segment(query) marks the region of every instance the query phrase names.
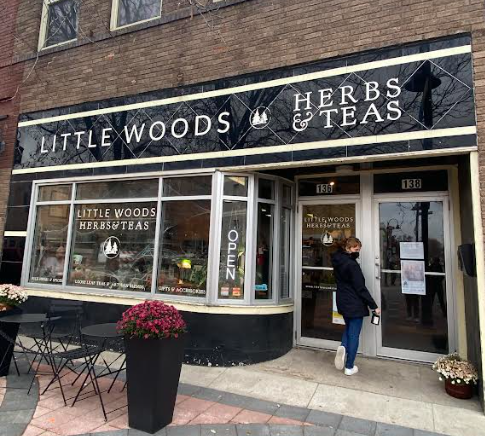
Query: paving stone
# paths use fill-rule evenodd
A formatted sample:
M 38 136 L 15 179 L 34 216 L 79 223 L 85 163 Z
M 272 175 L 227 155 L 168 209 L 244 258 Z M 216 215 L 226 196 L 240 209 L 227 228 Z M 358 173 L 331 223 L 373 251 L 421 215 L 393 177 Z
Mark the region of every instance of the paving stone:
M 22 410 L 18 411 L 0 411 L 0 424 L 3 426 L 4 423 L 19 424 L 28 424 L 32 417 L 34 411 L 27 411 Z
M 335 434 L 335 436 L 364 436 L 363 434 L 359 433 L 352 432 L 344 430 L 337 430 Z
M 128 434 L 128 429 L 124 429 L 120 430 L 116 430 L 100 432 L 95 432 L 96 436 L 127 436 Z
M 12 400 L 9 398 L 5 398 L 1 406 L 1 411 L 5 411 L 24 410 L 30 409 L 35 411 L 38 402 L 37 398 L 31 397 L 24 398 L 20 398 L 16 397 L 16 398 Z
M 269 426 L 262 424 L 242 424 L 240 425 L 236 425 L 237 436 L 270 436 Z
M 328 412 L 313 410 L 311 411 L 306 419 L 306 422 L 318 425 L 322 425 L 330 427 L 337 429 L 342 419 L 342 415 L 340 415 Z
M 25 430 L 26 426 L 25 424 L 5 423 L 1 423 L 0 428 L 0 436 L 21 436 Z
M 128 436 L 147 436 L 151 434 L 140 430 L 129 428 L 131 429 L 126 429 Z M 116 433 L 116 431 L 113 431 L 113 433 Z M 113 435 L 116 436 L 118 435 Z M 163 428 L 162 430 L 164 430 Z
M 415 429 L 414 432 L 414 436 L 444 436 L 441 434 L 420 430 Z
M 308 416 L 310 412 L 310 409 L 299 407 L 286 405 L 282 405 L 276 410 L 275 416 L 287 418 L 301 421 L 305 421 Z
M 167 436 L 200 436 L 200 434 L 201 430 L 199 425 L 192 426 L 188 425 L 183 425 L 185 426 L 172 426 L 166 427 L 167 431 Z
M 200 390 L 196 392 L 193 396 L 197 398 L 216 402 L 223 402 L 222 398 L 224 397 L 225 393 L 220 391 L 208 388 L 201 388 Z
M 279 407 L 277 403 L 256 399 L 253 398 L 250 403 L 247 407 L 247 409 L 254 411 L 265 413 L 270 415 L 274 415 L 280 407 Z
M 332 427 L 320 426 L 303 426 L 303 432 L 304 436 L 335 436 L 336 430 L 336 429 Z
M 201 425 L 201 431 L 200 436 L 237 436 L 236 425 L 232 425 L 228 424 L 229 425 Z
M 414 431 L 413 429 L 389 424 L 377 423 L 376 431 L 375 436 L 414 436 Z
M 271 425 L 273 424 L 269 425 L 270 433 L 271 436 L 303 436 L 303 431 L 302 426 L 290 425 L 277 425 L 279 424 Z
M 249 406 L 254 399 L 249 397 L 234 394 L 230 393 L 226 393 L 221 401 L 221 403 L 228 405 L 239 407 L 245 409 L 249 408 Z
M 194 395 L 196 393 L 201 390 L 201 387 L 196 386 L 188 384 L 184 384 L 180 383 L 178 389 L 178 394 L 190 396 Z
M 154 434 L 154 436 L 167 436 L 167 427 L 165 427 L 163 428 Z
M 376 429 L 377 423 L 373 421 L 355 418 L 347 416 L 344 416 L 338 428 L 345 431 L 352 432 L 368 436 L 374 436 Z

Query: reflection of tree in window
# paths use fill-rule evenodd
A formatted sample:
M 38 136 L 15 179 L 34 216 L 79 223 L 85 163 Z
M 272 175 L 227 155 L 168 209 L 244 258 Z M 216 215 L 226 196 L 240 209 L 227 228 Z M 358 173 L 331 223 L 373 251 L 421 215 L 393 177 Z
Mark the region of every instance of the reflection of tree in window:
M 77 35 L 77 12 L 78 6 L 77 1 L 69 0 L 63 0 L 49 6 L 47 31 L 47 35 L 45 45 L 49 46 L 75 39 Z
M 120 0 L 119 4 L 118 25 L 121 26 L 156 17 L 160 14 L 160 0 Z

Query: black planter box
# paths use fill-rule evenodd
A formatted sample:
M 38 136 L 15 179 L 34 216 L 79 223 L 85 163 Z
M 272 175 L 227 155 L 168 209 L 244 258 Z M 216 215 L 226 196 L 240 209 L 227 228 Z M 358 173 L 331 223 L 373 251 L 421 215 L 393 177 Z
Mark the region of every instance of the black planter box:
M 10 364 L 13 356 L 14 346 L 11 342 L 6 339 L 0 334 L 0 376 L 7 376 L 9 373 Z M 6 335 L 14 341 L 16 340 L 17 335 L 19 328 L 19 324 L 11 323 L 4 323 L 0 322 L 0 331 Z M 10 310 L 4 312 L 0 312 L 0 318 L 6 316 L 23 313 L 21 309 L 17 307 L 15 307 Z
M 129 427 L 153 434 L 172 422 L 184 352 L 185 334 L 177 338 L 159 339 L 153 339 L 125 338 L 125 345 L 127 361 L 127 379 L 128 415 Z

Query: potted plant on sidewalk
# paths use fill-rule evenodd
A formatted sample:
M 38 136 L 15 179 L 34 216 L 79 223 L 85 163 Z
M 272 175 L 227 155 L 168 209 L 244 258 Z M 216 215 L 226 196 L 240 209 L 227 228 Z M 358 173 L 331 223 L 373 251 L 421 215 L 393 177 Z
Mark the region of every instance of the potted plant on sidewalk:
M 13 323 L 0 323 L 0 376 L 4 376 L 8 375 L 10 364 L 13 354 L 13 348 L 11 340 L 15 341 L 16 339 L 19 328 L 19 324 Z M 1 317 L 13 314 L 21 313 L 21 309 L 18 306 L 27 300 L 28 297 L 21 287 L 10 284 L 0 284 L 0 317 Z
M 160 301 L 145 301 L 126 310 L 118 324 L 119 331 L 123 333 L 125 342 L 127 373 L 128 418 L 130 427 L 153 434 L 172 422 L 184 352 L 186 325 L 177 309 Z
M 439 381 L 445 381 L 445 391 L 451 396 L 462 399 L 470 399 L 473 395 L 473 389 L 478 381 L 478 373 L 474 366 L 468 361 L 461 358 L 458 353 L 454 353 L 441 357 L 433 364 L 433 369 L 440 374 Z

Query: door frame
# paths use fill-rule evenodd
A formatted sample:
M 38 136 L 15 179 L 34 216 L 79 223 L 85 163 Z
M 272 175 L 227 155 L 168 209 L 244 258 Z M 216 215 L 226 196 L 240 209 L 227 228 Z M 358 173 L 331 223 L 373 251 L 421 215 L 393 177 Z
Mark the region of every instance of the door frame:
M 446 267 L 445 271 L 448 335 L 449 352 L 455 351 L 457 343 L 457 329 L 456 322 L 457 318 L 455 300 L 455 292 L 453 279 L 454 259 L 452 254 L 454 244 L 453 219 L 451 198 L 448 192 L 427 192 L 418 194 L 408 193 L 378 194 L 373 195 L 373 242 L 374 264 L 373 285 L 376 302 L 381 308 L 381 297 L 380 280 L 377 273 L 377 262 L 380 262 L 380 242 L 379 203 L 418 202 L 434 201 L 443 203 L 443 225 L 445 246 L 444 251 Z M 395 358 L 429 363 L 435 361 L 442 354 L 386 347 L 382 347 L 382 324 L 375 329 L 376 357 Z
M 295 246 L 295 299 L 295 338 L 296 346 L 303 346 L 324 349 L 335 350 L 340 345 L 339 341 L 302 337 L 301 333 L 302 299 L 302 232 L 303 206 L 314 205 L 355 204 L 356 235 L 358 238 L 362 231 L 362 222 L 361 218 L 362 214 L 361 194 L 350 194 L 330 197 L 311 197 L 311 200 L 307 197 L 300 197 L 297 203 L 296 226 L 295 239 L 297 242 Z M 373 253 L 368 253 L 369 258 Z M 363 258 L 360 262 L 364 262 Z

